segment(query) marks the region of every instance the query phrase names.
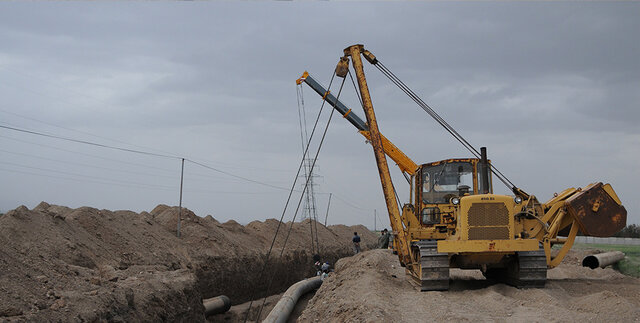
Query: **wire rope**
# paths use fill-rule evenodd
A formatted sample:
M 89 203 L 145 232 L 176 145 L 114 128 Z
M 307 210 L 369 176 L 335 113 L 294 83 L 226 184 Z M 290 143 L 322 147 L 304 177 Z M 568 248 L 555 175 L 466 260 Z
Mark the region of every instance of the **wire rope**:
M 403 82 L 382 63 L 379 61 L 374 65 L 379 70 L 415 102 L 458 141 L 477 158 L 480 158 L 480 154 L 476 148 L 474 147 L 448 123 L 441 116 L 419 97 Z M 508 178 L 493 165 L 489 164 L 491 170 L 502 183 L 511 189 L 516 187 Z
M 310 224 L 312 253 L 320 253 L 317 223 L 317 216 L 315 195 L 313 179 L 314 175 L 309 170 L 308 161 L 305 161 L 305 175 L 311 177 L 311 184 L 309 188 L 306 192 L 307 213 L 310 220 Z M 302 148 L 304 152 L 306 139 L 308 139 L 306 116 L 306 111 L 304 101 L 303 87 L 301 83 L 297 87 L 297 92 L 298 112 L 301 137 Z M 306 156 L 303 157 L 308 160 L 308 152 Z M 315 250 L 314 247 L 314 236 L 315 238 Z
M 336 109 L 332 109 L 328 119 L 323 133 L 321 138 L 315 155 L 311 167 L 311 172 L 315 166 L 318 156 L 320 152 L 335 110 Z M 282 258 L 283 254 L 291 232 L 301 204 L 302 202 L 302 194 L 299 200 L 292 220 L 288 230 L 280 253 L 279 258 Z M 266 297 L 265 297 L 258 313 L 257 321 L 261 320 L 260 319 L 261 313 L 265 305 Z M 267 294 L 277 273 L 274 270 L 274 273 L 269 281 L 267 289 Z M 345 79 L 343 77 L 343 80 L 337 95 L 335 99 L 339 99 L 340 95 L 342 91 Z M 308 178 L 303 189 L 303 194 L 308 187 L 310 178 Z
M 304 153 L 295 176 L 288 195 L 287 199 L 277 226 L 275 234 L 265 258 L 263 266 L 259 275 L 259 279 L 261 281 L 269 261 L 271 253 L 284 218 L 285 214 L 289 204 L 302 168 L 304 161 L 304 155 L 306 155 L 306 150 L 308 150 L 310 146 L 310 142 L 314 135 L 320 117 L 325 105 L 326 100 L 327 99 L 323 98 L 321 106 L 319 112 L 312 129 L 311 135 L 308 142 Z M 248 309 L 243 322 L 246 323 L 255 297 L 256 289 L 252 294 Z M 334 73 L 329 84 L 329 88 L 330 88 L 336 74 Z

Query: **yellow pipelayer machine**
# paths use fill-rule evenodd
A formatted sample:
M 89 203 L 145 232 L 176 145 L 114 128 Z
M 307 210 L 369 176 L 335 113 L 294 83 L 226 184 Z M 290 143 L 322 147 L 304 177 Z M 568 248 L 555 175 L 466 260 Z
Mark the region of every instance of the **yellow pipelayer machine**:
M 544 203 L 516 187 L 487 160 L 485 147 L 478 152 L 368 51 L 360 44 L 346 48 L 336 68 L 336 75 L 343 78 L 349 73 L 349 61 L 353 64 L 366 118 L 366 123 L 305 72 L 296 84 L 306 83 L 355 126 L 372 145 L 394 235 L 394 246 L 401 264 L 421 291 L 436 290 L 447 290 L 449 286 L 449 268 L 480 269 L 487 278 L 507 283 L 519 287 L 543 287 L 546 281 L 547 269 L 558 265 L 571 247 L 578 232 L 591 236 L 604 237 L 613 235 L 626 225 L 626 211 L 610 184 L 594 183 L 582 188 L 568 188 Z M 418 165 L 379 132 L 363 68 L 361 56 L 379 69 L 400 87 L 474 154 L 476 158 L 450 159 Z M 400 209 L 396 201 L 386 156 L 396 163 L 411 185 L 409 201 Z M 493 194 L 492 173 L 512 189 L 514 196 Z M 563 244 L 559 251 L 550 249 L 554 244 Z

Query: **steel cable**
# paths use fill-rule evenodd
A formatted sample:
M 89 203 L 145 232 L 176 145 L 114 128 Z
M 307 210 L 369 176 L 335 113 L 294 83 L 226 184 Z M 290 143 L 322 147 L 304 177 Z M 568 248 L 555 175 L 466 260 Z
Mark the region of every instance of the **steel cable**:
M 308 134 L 306 126 L 306 113 L 304 101 L 303 86 L 301 84 L 297 86 L 297 93 L 298 111 L 299 121 L 301 132 L 302 149 L 305 150 L 305 143 L 308 138 Z M 313 205 L 314 215 L 314 219 L 315 223 L 310 221 L 312 251 L 312 253 L 320 253 L 318 233 L 317 224 L 317 214 L 315 211 L 315 198 L 313 189 L 314 185 L 312 182 L 309 193 L 307 191 L 307 205 Z M 313 174 L 308 171 L 308 166 L 305 162 L 305 172 L 307 172 L 307 176 L 313 176 Z M 310 219 L 311 217 L 311 207 L 309 207 L 308 210 Z M 315 250 L 314 247 L 314 235 L 315 237 Z M 303 157 L 307 158 L 308 155 Z
M 356 85 L 350 69 L 349 68 L 348 73 L 348 74 L 350 78 L 356 94 L 360 102 L 361 106 L 364 111 L 364 106 L 361 97 L 358 87 Z M 402 209 L 402 203 L 398 195 L 394 185 L 393 182 L 391 184 L 393 189 L 396 200 L 397 203 L 400 209 Z M 386 159 L 386 154 L 385 157 Z
M 279 257 L 282 258 L 283 254 L 296 218 L 303 198 L 304 193 L 308 187 L 310 176 L 306 182 L 301 196 L 299 200 L 292 220 L 286 235 Z M 321 138 L 315 155 L 311 167 L 311 171 L 313 171 L 316 162 L 321 149 L 334 113 L 336 109 L 332 109 L 328 119 L 323 133 Z M 257 321 L 259 321 L 261 314 L 266 302 L 266 295 L 257 316 Z M 275 277 L 276 272 L 275 271 L 270 280 L 267 289 L 267 295 L 270 288 Z M 340 87 L 336 99 L 339 99 L 345 81 L 344 77 Z
M 374 65 L 388 78 L 424 110 L 452 135 L 458 141 L 477 158 L 480 158 L 480 154 L 476 148 L 472 145 L 426 103 L 419 97 L 413 91 L 382 63 L 379 61 Z M 515 188 L 515 185 L 501 172 L 497 168 L 491 164 L 489 164 L 491 170 L 501 182 L 511 189 Z
M 447 130 L 472 153 L 475 157 L 479 158 L 481 156 L 476 149 L 436 112 L 418 96 L 394 74 L 380 62 L 377 63 L 381 65 L 378 69 L 383 68 L 382 72 L 388 77 L 417 103 L 421 107 Z M 489 164 L 492 171 L 508 188 L 511 184 L 511 190 L 516 186 L 511 181 L 494 166 Z
M 291 187 L 284 207 L 275 233 L 268 252 L 267 252 L 264 263 L 259 276 L 259 281 L 262 280 L 265 271 L 274 245 L 280 228 L 283 222 L 284 217 L 296 185 L 304 162 L 304 157 L 307 153 L 310 146 L 310 143 L 315 133 L 316 128 L 320 117 L 322 112 L 326 101 L 323 97 L 323 99 L 318 115 L 316 119 L 304 153 L 295 176 Z M 250 311 L 255 296 L 256 290 L 252 294 L 250 304 L 244 319 L 243 322 L 247 322 Z M 335 72 L 331 78 L 328 89 L 330 89 L 335 76 Z
M 296 90 L 298 110 L 299 123 L 300 129 L 300 134 L 302 150 L 305 151 L 305 144 L 308 138 L 308 134 L 306 130 L 306 112 L 304 108 L 303 89 L 301 85 L 297 85 Z M 312 253 L 315 253 L 314 242 L 314 235 L 312 222 L 310 220 L 311 244 Z M 303 164 L 306 176 L 311 176 L 308 170 L 308 164 L 306 160 L 307 156 L 303 154 L 303 158 L 305 161 Z M 309 193 L 307 191 L 307 205 L 310 205 Z M 310 207 L 307 209 L 310 210 Z

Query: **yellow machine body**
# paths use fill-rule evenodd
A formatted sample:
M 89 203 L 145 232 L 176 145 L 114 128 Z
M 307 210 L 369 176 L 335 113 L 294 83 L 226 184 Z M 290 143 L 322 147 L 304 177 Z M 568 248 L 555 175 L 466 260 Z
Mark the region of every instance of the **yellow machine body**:
M 486 150 L 482 148 L 481 158 L 450 159 L 419 165 L 379 132 L 371 98 L 364 74 L 362 56 L 371 64 L 378 64 L 377 58 L 362 45 L 354 45 L 345 49 L 336 69 L 336 75 L 344 79 L 349 71 L 349 61 L 353 63 L 366 118 L 366 123 L 314 80 L 306 71 L 296 83 L 306 82 L 358 129 L 372 145 L 394 236 L 393 246 L 401 263 L 422 291 L 431 290 L 446 290 L 449 286 L 449 268 L 481 269 L 486 277 L 506 282 L 519 287 L 543 287 L 546 280 L 546 270 L 558 265 L 571 247 L 579 231 L 586 235 L 603 237 L 612 235 L 626 226 L 626 211 L 610 184 L 594 183 L 584 188 L 568 188 L 544 203 L 540 203 L 537 198 L 516 187 L 511 187 L 514 196 L 493 194 L 491 175 L 493 169 L 486 157 Z M 410 183 L 410 200 L 399 210 L 387 162 L 387 156 L 393 160 Z M 552 254 L 551 246 L 561 244 L 561 249 Z

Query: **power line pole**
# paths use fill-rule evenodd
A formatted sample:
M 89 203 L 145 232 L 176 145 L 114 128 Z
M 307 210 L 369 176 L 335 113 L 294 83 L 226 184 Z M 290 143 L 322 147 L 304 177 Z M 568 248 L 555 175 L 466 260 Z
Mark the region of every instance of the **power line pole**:
M 327 221 L 330 205 L 332 194 L 333 193 L 330 193 L 329 198 L 328 204 L 325 217 L 324 225 L 326 228 L 327 222 Z
M 377 218 L 376 209 L 374 209 L 374 231 L 377 231 L 377 227 L 376 218 Z
M 183 158 L 182 157 L 181 164 L 181 171 L 180 188 L 179 209 L 179 213 L 177 223 L 177 237 L 180 237 L 181 235 L 180 231 L 181 227 L 182 204 L 183 188 L 184 163 L 185 159 Z

